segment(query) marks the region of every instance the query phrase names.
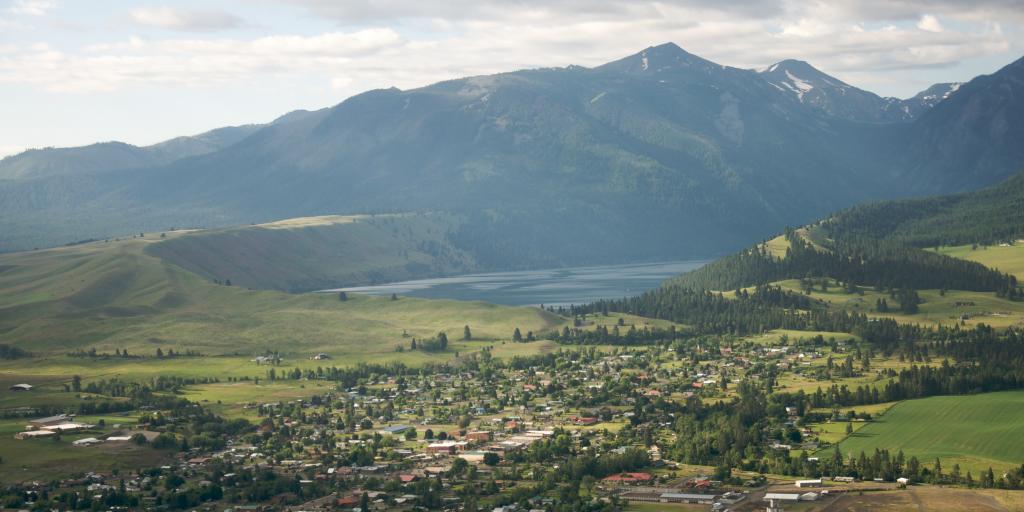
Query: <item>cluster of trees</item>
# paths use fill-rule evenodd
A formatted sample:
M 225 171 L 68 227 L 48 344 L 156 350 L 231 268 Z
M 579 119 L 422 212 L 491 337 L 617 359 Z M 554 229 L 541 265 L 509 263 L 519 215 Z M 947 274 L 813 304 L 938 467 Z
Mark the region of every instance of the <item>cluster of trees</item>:
M 645 345 L 669 343 L 685 337 L 684 333 L 673 325 L 666 329 L 646 326 L 641 329 L 631 326 L 624 332 L 616 325 L 610 329 L 606 326 L 600 325 L 591 330 L 565 327 L 559 332 L 555 332 L 551 336 L 554 341 L 563 344 L 586 345 Z
M 32 354 L 20 348 L 5 344 L 0 344 L 0 360 L 10 360 L 28 357 Z
M 420 350 L 428 352 L 442 352 L 447 350 L 449 342 L 446 332 L 440 332 L 432 338 L 418 340 L 415 338 L 412 339 L 410 345 L 411 350 Z

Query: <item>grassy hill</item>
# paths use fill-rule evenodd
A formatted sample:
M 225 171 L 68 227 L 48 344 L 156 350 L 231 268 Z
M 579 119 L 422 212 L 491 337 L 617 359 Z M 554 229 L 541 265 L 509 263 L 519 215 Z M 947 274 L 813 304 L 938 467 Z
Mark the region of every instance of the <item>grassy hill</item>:
M 0 255 L 0 343 L 14 345 L 39 354 L 52 354 L 93 347 L 102 352 L 126 349 L 135 354 L 151 354 L 159 347 L 176 351 L 197 350 L 205 354 L 253 354 L 267 350 L 283 350 L 294 354 L 324 351 L 335 357 L 370 357 L 392 353 L 396 345 L 410 342 L 402 335 L 425 337 L 444 331 L 459 339 L 464 325 L 470 325 L 478 340 L 508 340 L 515 328 L 538 331 L 559 325 L 560 318 L 533 308 L 511 308 L 482 303 L 377 298 L 353 296 L 343 303 L 333 294 L 296 295 L 272 291 L 253 291 L 237 286 L 218 285 L 146 251 L 163 243 L 156 233 L 142 238 L 92 243 L 49 250 Z M 186 243 L 192 233 L 169 233 L 170 242 Z
M 233 284 L 249 288 L 273 289 L 293 292 L 386 282 L 472 271 L 479 268 L 474 256 L 450 243 L 450 235 L 460 224 L 460 220 L 452 215 L 423 213 L 367 216 L 329 216 L 294 219 L 258 225 L 198 232 L 149 245 L 146 252 L 209 279 L 223 281 L 230 279 Z
M 964 245 L 956 246 L 946 246 L 938 248 L 937 252 L 944 255 L 980 263 L 988 267 L 1008 273 L 1017 277 L 1019 281 L 1024 281 L 1024 241 L 1018 240 L 1012 245 L 1006 244 L 987 246 Z
M 930 464 L 939 457 L 945 472 L 949 472 L 954 464 L 959 463 L 963 473 L 970 469 L 977 480 L 981 471 L 991 466 L 998 471 L 1013 466 L 1019 466 L 1024 458 L 1024 446 L 1017 441 L 1024 432 L 1024 392 L 1013 391 L 964 396 L 943 396 L 902 402 L 893 407 L 879 419 L 859 429 L 839 445 L 844 457 L 850 454 L 873 453 L 875 448 L 884 448 L 894 452 L 902 449 L 907 456 L 915 455 L 924 463 Z

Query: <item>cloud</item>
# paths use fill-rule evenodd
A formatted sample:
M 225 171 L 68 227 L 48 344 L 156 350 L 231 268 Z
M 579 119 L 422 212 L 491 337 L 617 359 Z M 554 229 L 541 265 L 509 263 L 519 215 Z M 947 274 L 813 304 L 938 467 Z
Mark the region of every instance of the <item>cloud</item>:
M 726 65 L 756 69 L 785 58 L 803 59 L 852 83 L 850 77 L 866 78 L 877 84 L 885 73 L 942 67 L 1011 50 L 1018 27 L 1003 31 L 994 19 L 981 18 L 967 7 L 956 13 L 952 0 L 895 0 L 890 19 L 879 19 L 877 12 L 862 13 L 858 3 L 781 0 L 752 0 L 714 3 L 687 1 L 594 2 L 585 0 L 452 0 L 435 3 L 405 0 L 280 0 L 294 4 L 314 15 L 336 22 L 341 30 L 315 34 L 273 35 L 248 39 L 196 35 L 158 40 L 132 37 L 76 48 L 20 45 L 16 50 L 0 54 L 0 82 L 29 84 L 54 91 L 110 91 L 150 84 L 197 86 L 305 75 L 340 94 L 352 94 L 376 87 L 412 88 L 445 79 L 534 67 L 601 64 L 658 43 L 672 41 L 694 53 Z M 135 9 L 136 21 L 173 30 L 214 30 L 231 26 L 232 18 L 164 8 Z M 979 0 L 979 4 L 993 12 L 1009 9 L 1010 1 Z
M 917 24 L 917 28 L 925 31 L 932 32 L 942 32 L 944 28 L 936 17 L 932 15 L 924 15 Z
M 225 11 L 213 9 L 184 9 L 168 7 L 144 7 L 135 9 L 130 12 L 130 17 L 133 22 L 138 25 L 176 31 L 197 32 L 207 32 L 235 28 L 241 25 L 242 19 Z
M 367 29 L 350 33 L 332 32 L 309 37 L 292 35 L 270 36 L 250 40 L 228 39 L 179 39 L 151 41 L 136 37 L 120 42 L 92 45 L 77 53 L 66 53 L 45 45 L 24 46 L 20 52 L 0 54 L 0 83 L 25 83 L 41 86 L 52 91 L 75 92 L 109 91 L 144 84 L 187 86 L 198 86 L 286 74 L 318 72 L 343 69 L 346 64 L 358 59 L 368 59 L 378 52 L 403 43 L 401 36 L 391 29 Z
M 52 0 L 15 0 L 8 10 L 10 13 L 18 15 L 44 16 L 51 10 L 56 7 L 56 2 Z

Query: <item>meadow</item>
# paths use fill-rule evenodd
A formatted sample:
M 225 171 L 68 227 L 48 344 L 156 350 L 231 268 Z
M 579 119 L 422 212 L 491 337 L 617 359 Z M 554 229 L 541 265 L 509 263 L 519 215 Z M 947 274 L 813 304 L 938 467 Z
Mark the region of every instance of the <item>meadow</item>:
M 1024 243 L 1018 243 L 1014 245 L 980 246 L 975 247 L 970 245 L 939 247 L 937 252 L 948 256 L 977 262 L 994 269 L 1017 276 L 1018 280 L 1024 281 Z
M 1024 460 L 1024 444 L 1019 442 L 1024 433 L 1024 390 L 963 396 L 941 396 L 902 402 L 890 408 L 885 414 L 857 430 L 854 435 L 842 441 L 839 447 L 844 455 L 873 452 L 875 448 L 884 448 L 894 452 L 902 449 L 907 456 L 916 456 L 924 463 L 930 465 L 939 457 L 945 471 L 950 471 L 954 464 L 959 464 L 963 473 L 970 469 L 975 477 L 990 466 L 997 471 L 1020 465 Z
M 834 280 L 829 280 L 830 285 L 827 291 L 823 291 L 819 285 L 808 296 L 826 302 L 832 308 L 868 314 L 868 316 L 893 318 L 899 322 L 935 326 L 941 325 L 950 326 L 962 323 L 966 327 L 972 327 L 980 323 L 999 328 L 1024 325 L 1024 302 L 1016 302 L 996 297 L 995 292 L 977 292 L 957 290 L 918 290 L 918 294 L 924 302 L 919 305 L 919 313 L 905 314 L 898 311 L 899 303 L 887 293 L 874 290 L 870 287 L 858 287 L 859 293 L 848 293 Z M 792 279 L 772 283 L 788 290 L 802 292 L 800 280 Z M 884 299 L 889 303 L 890 311 L 885 313 L 876 312 L 875 306 L 878 299 Z

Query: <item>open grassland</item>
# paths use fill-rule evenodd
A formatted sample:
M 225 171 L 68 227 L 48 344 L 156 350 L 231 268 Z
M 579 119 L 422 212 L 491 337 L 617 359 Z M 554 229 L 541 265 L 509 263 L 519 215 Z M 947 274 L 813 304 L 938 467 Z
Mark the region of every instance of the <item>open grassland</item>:
M 976 248 L 970 245 L 940 247 L 937 252 L 948 256 L 977 262 L 994 269 L 1016 276 L 1019 280 L 1024 281 L 1024 241 L 1020 241 L 1013 246 L 980 246 Z
M 915 314 L 905 314 L 898 312 L 899 304 L 897 300 L 890 297 L 887 293 L 876 291 L 869 287 L 858 287 L 860 293 L 847 293 L 834 281 L 830 281 L 830 286 L 826 292 L 819 285 L 810 293 L 810 297 L 824 301 L 833 308 L 868 314 L 872 317 L 885 317 L 892 318 L 902 323 L 917 323 L 923 325 L 944 325 L 948 326 L 960 323 L 963 316 L 966 327 L 972 327 L 980 323 L 999 328 L 1024 325 L 1024 302 L 1015 302 L 996 297 L 995 292 L 980 292 L 949 290 L 943 295 L 939 290 L 918 290 L 919 295 L 924 302 L 919 305 L 919 312 Z M 795 279 L 772 283 L 792 291 L 802 292 L 800 281 Z M 892 312 L 880 313 L 875 310 L 876 302 L 880 299 L 886 299 Z
M 872 453 L 875 448 L 884 448 L 894 452 L 902 449 L 907 456 L 915 455 L 924 463 L 931 463 L 938 457 L 946 470 L 959 463 L 963 472 L 970 470 L 976 475 L 990 466 L 998 470 L 1020 465 L 1024 459 L 1024 445 L 1019 441 L 1024 434 L 1024 390 L 964 396 L 945 396 L 906 401 L 894 406 L 879 419 L 866 425 L 839 445 L 843 454 Z
M 397 345 L 407 346 L 413 337 L 431 337 L 444 330 L 453 342 L 460 340 L 464 326 L 469 324 L 478 342 L 497 342 L 510 339 L 514 329 L 538 332 L 562 326 L 563 318 L 532 308 L 512 308 L 483 303 L 402 298 L 393 301 L 386 298 L 351 295 L 344 303 L 334 294 L 290 294 L 218 285 L 144 252 L 145 247 L 159 242 L 131 239 L 117 242 L 87 244 L 44 251 L 0 255 L 0 340 L 39 354 L 55 354 L 77 349 L 95 348 L 102 353 L 127 348 L 131 354 L 152 355 L 156 349 L 192 350 L 211 355 L 252 355 L 268 350 L 285 351 L 294 359 L 321 351 L 350 362 L 391 358 Z M 431 360 L 434 356 L 422 354 L 411 359 Z

